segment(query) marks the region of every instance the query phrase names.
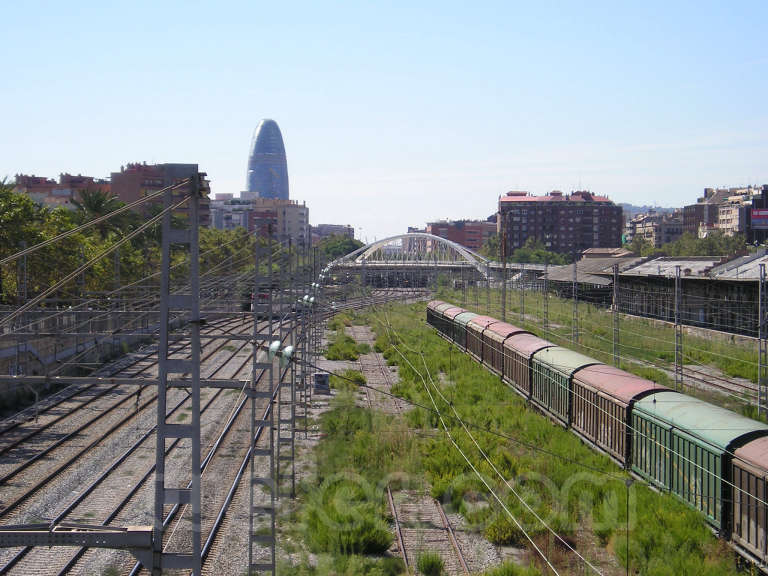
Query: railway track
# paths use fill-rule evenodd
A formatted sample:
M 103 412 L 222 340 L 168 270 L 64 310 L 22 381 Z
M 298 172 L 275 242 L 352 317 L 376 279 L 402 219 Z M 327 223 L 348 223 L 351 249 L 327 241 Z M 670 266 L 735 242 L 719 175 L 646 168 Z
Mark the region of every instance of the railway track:
M 41 505 L 36 502 L 30 502 L 31 497 L 43 490 L 42 498 L 34 498 L 45 501 L 45 497 L 56 491 L 56 484 L 60 483 L 60 476 L 66 472 L 69 477 L 82 476 L 79 468 L 90 468 L 89 472 L 94 473 L 92 460 L 111 461 L 118 448 L 125 444 L 125 439 L 105 439 L 102 435 L 85 448 L 79 447 L 81 459 L 86 463 L 77 469 L 68 470 L 77 458 L 71 458 L 36 482 L 26 488 L 21 496 L 14 501 L 13 508 L 19 508 L 13 515 L 13 520 L 26 522 L 38 516 Z M 140 435 L 140 431 L 154 428 L 156 417 L 153 408 L 154 394 L 153 398 L 144 403 L 138 411 L 131 410 L 129 415 L 124 418 L 121 425 L 110 431 L 115 433 L 120 429 L 127 430 L 121 435 L 129 437 Z M 230 362 L 220 362 L 220 356 L 214 356 L 229 341 L 225 340 L 221 343 L 210 346 L 214 349 L 205 351 L 204 357 L 209 358 L 214 357 L 218 365 L 210 367 L 203 366 L 202 377 L 213 377 L 220 374 Z M 250 349 L 245 355 L 241 352 L 247 344 L 246 340 L 236 340 L 230 358 L 239 358 L 236 372 L 242 372 L 249 363 Z M 171 405 L 186 401 L 186 395 L 181 389 L 169 395 Z M 208 401 L 212 395 L 214 399 L 223 396 L 223 391 L 205 390 L 201 395 L 204 402 Z M 21 558 L 17 558 L 11 562 L 4 550 L 0 555 L 0 562 L 10 563 L 9 570 Z M 81 457 L 92 453 L 95 448 L 101 448 L 99 454 L 85 460 Z M 7 507 L 0 515 L 6 517 L 4 523 L 8 522 L 7 514 L 12 511 Z M 133 370 L 134 375 L 147 370 L 149 366 L 142 366 L 140 370 Z M 23 568 L 16 571 L 21 574 L 32 573 Z M 136 422 L 136 429 L 128 425 L 132 419 Z M 84 484 L 75 481 L 78 491 Z M 8 490 L 4 487 L 3 494 L 5 499 Z M 0 573 L 6 573 L 7 569 L 0 568 Z M 61 482 L 70 486 L 73 482 Z M 230 373 L 222 377 L 232 376 L 230 369 Z M 86 515 L 84 519 L 93 518 Z M 12 556 L 18 553 L 18 548 Z M 219 420 L 214 416 L 212 420 Z M 52 566 L 56 564 L 45 564 Z
M 111 436 L 139 417 L 141 413 L 152 407 L 157 396 L 153 393 L 142 396 L 142 390 L 123 386 L 116 392 L 117 402 L 93 408 L 94 416 L 86 414 L 84 419 L 76 416 L 84 416 L 78 410 L 74 418 L 78 423 L 76 427 L 60 436 L 47 446 L 39 448 L 28 441 L 17 449 L 22 455 L 20 463 L 16 465 L 10 454 L 5 459 L 10 465 L 0 466 L 3 473 L 0 479 L 3 490 L 0 502 L 0 519 L 4 519 L 35 493 L 96 448 L 103 445 Z M 213 356 L 226 344 L 221 342 L 204 349 L 203 362 Z M 148 366 L 127 375 L 136 377 L 148 371 Z M 178 347 L 175 355 L 183 354 L 183 347 Z M 173 397 L 184 395 L 180 390 L 173 393 Z M 217 368 L 206 377 L 212 377 L 221 368 Z M 240 341 L 238 350 L 245 346 L 246 342 Z M 24 458 L 25 453 L 31 453 L 30 457 Z
M 387 499 L 392 517 L 398 551 L 404 562 L 407 569 L 414 569 L 420 555 L 427 551 L 438 553 L 444 562 L 444 571 L 446 575 L 471 574 L 468 565 L 450 522 L 439 501 L 429 496 L 427 491 L 401 490 L 393 493 L 387 485 Z M 376 393 L 372 388 L 390 393 L 392 385 L 392 372 L 379 353 L 374 352 L 359 356 L 360 369 L 367 378 L 369 388 L 364 388 L 366 402 L 370 408 L 382 410 L 387 413 L 402 415 L 406 405 L 400 400 L 387 395 Z M 352 326 L 350 330 L 352 336 L 359 342 L 365 342 L 372 346 L 376 339 L 368 327 Z
M 145 399 L 137 411 L 134 397 L 123 392 L 117 403 L 134 398 L 134 406 L 130 416 L 112 423 L 115 438 L 120 430 L 132 429 L 131 443 L 106 442 L 98 438 L 85 446 L 78 442 L 81 461 L 99 459 L 99 465 L 110 463 L 105 469 L 81 471 L 85 466 L 71 466 L 79 458 L 72 458 L 43 479 L 43 484 L 34 486 L 15 504 L 0 511 L 5 523 L 11 520 L 27 523 L 53 507 L 57 510 L 39 518 L 46 521 L 125 525 L 151 523 L 153 487 L 149 479 L 153 476 L 154 436 L 154 420 L 153 399 Z M 244 426 L 246 410 L 233 406 L 233 398 L 221 390 L 204 390 L 202 396 L 205 415 L 202 433 L 204 446 L 211 445 L 211 452 L 204 462 L 209 471 L 203 475 L 207 493 L 211 495 L 203 509 L 205 541 L 204 557 L 228 549 L 227 539 L 219 536 L 229 533 L 229 506 L 241 500 L 242 467 L 248 460 L 248 432 Z M 89 549 L 46 549 L 37 547 L 0 550 L 0 574 L 57 574 L 92 573 L 93 566 L 112 566 L 109 558 L 122 560 L 117 564 L 127 566 L 124 552 Z M 25 432 L 7 444 L 6 456 L 48 432 L 58 431 L 57 424 L 66 421 L 65 412 L 83 413 L 96 406 L 96 400 L 88 401 L 88 393 L 105 399 L 116 393 L 117 388 L 101 395 L 103 387 L 69 387 L 48 404 L 46 421 L 38 421 L 38 427 L 23 428 L 24 419 L 8 425 Z M 203 359 L 217 364 L 210 368 L 203 367 L 202 377 L 243 378 L 250 368 L 250 349 L 244 354 L 245 340 L 227 340 L 223 334 L 218 340 L 205 340 Z M 127 374 L 135 376 L 151 371 L 156 364 L 156 346 L 123 361 L 109 375 Z M 180 396 L 168 402 L 173 416 L 182 417 L 187 400 Z M 360 300 L 341 305 L 340 309 L 365 307 L 370 301 Z M 378 303 L 402 297 L 400 292 L 375 296 Z M 249 327 L 239 316 L 230 322 L 232 329 Z M 184 450 L 183 440 L 168 447 L 169 452 Z M 74 445 L 79 436 L 74 434 L 58 446 Z M 174 353 L 182 355 L 188 342 L 178 342 Z M 228 323 L 224 321 L 213 327 L 209 324 L 207 331 L 222 330 Z M 231 421 L 218 436 L 218 428 L 230 413 Z M 176 542 L 170 527 L 168 544 L 183 546 L 184 542 Z M 47 456 L 57 453 L 55 448 L 36 462 L 49 462 Z M 233 349 L 225 360 L 222 353 L 225 347 Z M 23 472 L 13 477 L 21 486 Z M 240 469 L 232 462 L 242 458 Z M 98 457 L 93 456 L 97 447 L 102 448 Z M 90 433 L 95 426 L 82 427 Z M 25 467 L 32 471 L 35 463 Z
M 57 397 L 46 399 L 43 410 L 36 411 L 31 407 L 8 421 L 0 433 L 0 471 L 7 455 L 23 443 L 29 443 L 32 438 L 44 432 L 48 433 L 51 438 L 58 438 L 72 430 L 73 424 L 80 416 L 79 410 L 89 409 L 96 412 L 109 409 L 110 404 L 101 405 L 97 402 L 114 392 L 119 394 L 118 385 L 105 383 L 77 384 L 68 387 Z M 110 377 L 120 375 L 132 377 L 141 375 L 157 365 L 157 349 L 154 345 L 151 350 L 126 356 L 104 369 L 97 371 L 94 376 Z M 175 354 L 184 349 L 188 343 L 177 343 L 169 348 L 169 354 Z M 207 328 L 207 333 L 233 325 L 233 320 Z

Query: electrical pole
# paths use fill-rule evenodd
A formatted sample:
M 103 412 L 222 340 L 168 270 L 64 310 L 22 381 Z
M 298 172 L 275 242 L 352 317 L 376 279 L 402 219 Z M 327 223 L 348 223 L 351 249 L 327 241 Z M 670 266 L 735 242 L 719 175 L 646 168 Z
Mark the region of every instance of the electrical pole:
M 502 263 L 501 286 L 501 320 L 506 322 L 506 230 L 502 223 L 502 236 L 500 244 L 500 258 Z
M 160 332 L 158 356 L 158 378 L 154 515 L 154 550 L 152 572 L 153 576 L 172 568 L 181 568 L 191 571 L 197 576 L 201 571 L 201 545 L 200 368 L 199 252 L 198 231 L 199 224 L 200 174 L 195 174 L 189 185 L 189 220 L 187 229 L 172 229 L 171 224 L 172 189 L 168 189 L 163 196 L 165 212 L 162 220 L 160 318 Z M 174 505 L 188 505 L 192 513 L 188 537 L 191 544 L 191 552 L 173 553 L 164 551 L 163 542 L 165 508 Z M 190 374 L 188 391 L 191 402 L 191 422 L 187 424 L 167 423 L 167 396 L 171 374 Z M 189 461 L 184 464 L 189 467 L 191 480 L 180 485 L 173 482 L 175 474 L 166 474 L 166 442 L 186 437 L 192 446 Z M 170 310 L 181 311 L 189 316 L 189 334 L 191 357 L 187 359 L 171 359 L 169 351 L 172 326 L 170 320 Z M 189 258 L 189 293 L 179 294 L 171 292 L 170 277 L 172 244 L 186 245 Z
M 758 414 L 764 414 L 768 408 L 768 301 L 768 294 L 766 280 L 766 271 L 765 264 L 760 263 L 760 275 L 758 305 L 758 324 L 759 346 L 758 385 Z
M 548 285 L 548 262 L 545 262 L 545 269 L 543 287 L 543 330 L 546 335 L 547 330 L 548 332 L 549 327 L 548 310 L 549 306 Z
M 525 322 L 525 264 L 521 262 L 520 273 L 520 317 L 521 327 Z
M 576 252 L 574 252 L 573 261 L 573 270 L 572 293 L 572 344 L 578 344 L 579 337 L 578 314 L 578 284 L 577 261 Z
M 675 303 L 674 307 L 675 325 L 675 390 L 682 390 L 683 380 L 683 346 L 681 316 L 681 290 L 680 267 L 679 265 L 675 267 Z
M 619 265 L 614 263 L 613 270 L 613 352 L 613 361 L 615 366 L 619 368 L 620 362 L 620 358 L 619 339 L 620 335 L 619 328 L 619 301 L 618 297 Z

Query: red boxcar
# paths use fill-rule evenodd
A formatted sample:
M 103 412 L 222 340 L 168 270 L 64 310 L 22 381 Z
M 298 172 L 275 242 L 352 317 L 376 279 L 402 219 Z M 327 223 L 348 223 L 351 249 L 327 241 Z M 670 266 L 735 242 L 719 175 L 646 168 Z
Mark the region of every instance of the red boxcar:
M 469 321 L 467 325 L 466 347 L 470 354 L 479 361 L 482 361 L 483 353 L 483 340 L 482 335 L 485 329 L 490 325 L 499 321 L 497 319 L 487 316 L 476 316 Z
M 482 359 L 485 364 L 494 371 L 501 375 L 503 372 L 503 344 L 505 340 L 513 335 L 517 334 L 530 333 L 525 330 L 516 326 L 503 322 L 497 322 L 489 325 L 483 333 L 483 342 Z
M 763 437 L 752 441 L 735 450 L 735 456 L 731 463 L 733 501 L 731 517 L 731 539 L 753 555 L 764 565 L 768 562 L 768 506 L 766 505 L 768 494 L 766 487 L 768 480 L 768 437 Z
M 529 333 L 520 333 L 507 338 L 503 345 L 503 378 L 511 384 L 527 398 L 530 398 L 531 388 L 531 358 L 537 351 L 556 345 Z
M 631 436 L 627 432 L 627 425 L 630 411 L 634 402 L 648 394 L 668 389 L 667 388 L 609 365 L 598 364 L 583 368 L 576 372 L 572 380 L 573 391 L 571 427 L 584 437 L 611 455 L 624 465 L 628 462 Z

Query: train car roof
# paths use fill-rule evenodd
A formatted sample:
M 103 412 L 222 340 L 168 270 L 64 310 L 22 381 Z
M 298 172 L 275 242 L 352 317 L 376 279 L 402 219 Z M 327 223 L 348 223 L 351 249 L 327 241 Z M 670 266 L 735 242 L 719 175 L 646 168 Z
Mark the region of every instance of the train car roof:
M 751 441 L 747 443 L 735 450 L 735 455 L 740 459 L 768 473 L 768 436 L 764 436 Z
M 465 311 L 456 315 L 453 319 L 457 322 L 461 324 L 466 326 L 469 322 L 472 319 L 478 315 L 472 312 Z
M 534 354 L 534 359 L 551 367 L 569 376 L 577 370 L 589 365 L 600 363 L 596 360 L 571 350 L 557 346 L 553 346 L 540 350 Z
M 509 348 L 528 358 L 540 350 L 546 348 L 555 346 L 555 344 L 542 339 L 531 333 L 520 333 L 511 336 L 504 343 L 504 348 Z
M 467 311 L 463 308 L 454 306 L 454 307 L 444 309 L 442 312 L 444 316 L 450 319 L 454 319 L 458 315 Z
M 768 434 L 768 424 L 756 421 L 726 409 L 689 396 L 668 390 L 651 394 L 635 402 L 635 410 L 640 410 L 687 433 L 695 436 L 723 450 L 727 450 L 731 445 L 740 440 L 745 443 L 755 436 Z
M 445 304 L 445 302 L 443 301 L 437 300 L 433 300 L 428 303 L 427 306 L 428 309 L 436 309 L 438 305 Z
M 473 324 L 477 327 L 479 327 L 481 331 L 488 327 L 489 325 L 500 322 L 498 320 L 489 316 L 478 315 L 470 319 L 469 323 Z
M 439 312 L 443 312 L 448 309 L 449 309 L 455 306 L 451 305 L 453 304 L 442 302 L 435 307 L 435 310 Z
M 500 339 L 503 340 L 515 334 L 522 333 L 528 333 L 526 330 L 502 321 L 498 321 L 488 326 L 487 330 L 492 333 Z
M 612 396 L 627 404 L 639 395 L 651 391 L 665 391 L 669 389 L 652 381 L 629 373 L 613 366 L 600 364 L 586 367 L 578 372 L 573 379 Z

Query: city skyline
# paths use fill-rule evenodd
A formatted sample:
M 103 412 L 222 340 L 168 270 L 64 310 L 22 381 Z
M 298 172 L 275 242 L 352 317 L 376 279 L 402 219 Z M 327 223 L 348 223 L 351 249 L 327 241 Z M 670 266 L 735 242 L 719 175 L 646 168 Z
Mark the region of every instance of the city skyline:
M 244 143 L 260 117 L 275 118 L 289 138 L 291 195 L 311 205 L 315 222 L 351 222 L 362 237 L 382 237 L 434 219 L 486 218 L 506 191 L 590 190 L 618 202 L 678 207 L 694 201 L 704 188 L 768 183 L 768 117 L 764 104 L 768 66 L 760 27 L 768 9 L 756 2 L 725 6 L 702 3 L 568 6 L 485 3 L 469 12 L 457 4 L 323 7 L 253 6 L 243 3 L 182 9 L 173 4 L 152 7 L 156 17 L 148 21 L 140 4 L 130 11 L 93 2 L 76 15 L 64 6 L 13 5 L 6 8 L 8 65 L 0 91 L 0 103 L 9 111 L 0 151 L 0 178 L 20 173 L 52 176 L 66 171 L 102 177 L 128 161 L 196 163 L 210 175 L 213 192 L 238 194 L 243 188 Z M 76 26 L 90 30 L 87 36 L 66 36 Z

